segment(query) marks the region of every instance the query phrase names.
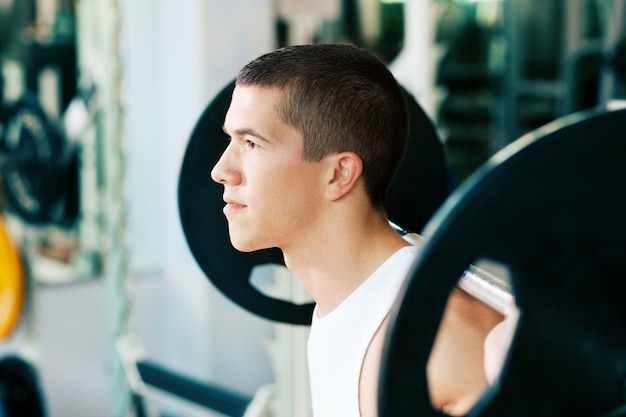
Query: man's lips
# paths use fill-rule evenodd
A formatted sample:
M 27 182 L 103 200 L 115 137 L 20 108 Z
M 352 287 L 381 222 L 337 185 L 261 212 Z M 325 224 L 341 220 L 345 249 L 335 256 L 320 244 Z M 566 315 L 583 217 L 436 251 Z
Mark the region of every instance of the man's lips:
M 247 207 L 247 206 L 236 201 L 228 198 L 224 198 L 224 201 L 226 204 L 223 210 L 224 213 L 227 213 L 237 211 Z

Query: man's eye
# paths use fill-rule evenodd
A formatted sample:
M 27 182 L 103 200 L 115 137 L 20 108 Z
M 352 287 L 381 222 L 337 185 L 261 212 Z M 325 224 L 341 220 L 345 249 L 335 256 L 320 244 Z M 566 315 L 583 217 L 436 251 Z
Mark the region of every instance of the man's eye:
M 246 140 L 245 145 L 248 149 L 257 149 L 258 147 L 258 145 L 254 142 L 250 140 Z

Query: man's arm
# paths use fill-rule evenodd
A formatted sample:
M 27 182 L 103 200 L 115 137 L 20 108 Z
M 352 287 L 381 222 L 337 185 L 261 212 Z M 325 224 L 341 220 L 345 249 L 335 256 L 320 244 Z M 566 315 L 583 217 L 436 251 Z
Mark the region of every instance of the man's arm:
M 452 415 L 464 415 L 476 403 L 488 386 L 488 380 L 485 373 L 484 350 L 486 337 L 495 326 L 503 320 L 503 316 L 491 308 L 459 289 L 455 289 L 450 296 L 428 364 L 427 374 L 431 399 L 434 408 Z M 387 316 L 374 336 L 366 353 L 361 373 L 359 387 L 359 404 L 361 417 L 377 417 L 377 399 L 380 362 L 389 320 Z
M 462 415 L 467 413 L 480 398 L 488 386 L 488 382 L 484 369 L 484 345 L 485 339 L 489 333 L 503 318 L 501 314 L 459 289 L 454 289 L 449 299 L 428 363 L 427 374 L 431 399 L 434 408 L 441 410 L 451 415 Z
M 359 401 L 360 417 L 378 417 L 378 390 L 379 374 L 383 348 L 389 320 L 388 315 L 381 324 L 372 339 L 365 355 L 361 371 L 359 383 Z

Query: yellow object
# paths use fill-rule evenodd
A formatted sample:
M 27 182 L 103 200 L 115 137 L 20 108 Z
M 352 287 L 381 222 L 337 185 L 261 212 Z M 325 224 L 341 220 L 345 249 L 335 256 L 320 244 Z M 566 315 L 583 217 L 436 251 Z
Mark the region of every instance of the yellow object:
M 7 232 L 4 224 L 0 218 L 0 340 L 7 338 L 12 332 L 18 324 L 22 310 L 25 290 L 24 270 L 21 256 Z

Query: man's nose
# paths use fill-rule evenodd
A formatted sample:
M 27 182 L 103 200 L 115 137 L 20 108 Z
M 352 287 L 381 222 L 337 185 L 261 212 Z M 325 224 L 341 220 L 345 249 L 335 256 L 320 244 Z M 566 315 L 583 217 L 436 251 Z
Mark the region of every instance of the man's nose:
M 241 175 L 236 167 L 235 161 L 237 159 L 232 150 L 230 144 L 229 145 L 211 171 L 211 178 L 216 182 L 221 184 L 238 185 L 241 181 Z

